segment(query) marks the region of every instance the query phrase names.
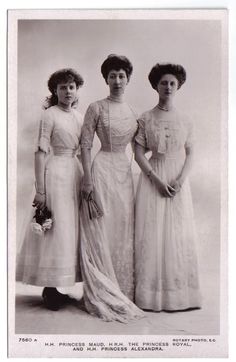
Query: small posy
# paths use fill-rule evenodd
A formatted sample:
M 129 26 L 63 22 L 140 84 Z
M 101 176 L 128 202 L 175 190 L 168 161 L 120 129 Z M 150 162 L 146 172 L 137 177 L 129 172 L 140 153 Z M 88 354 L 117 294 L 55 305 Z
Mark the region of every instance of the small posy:
M 36 208 L 36 211 L 33 219 L 36 220 L 31 223 L 31 227 L 32 231 L 39 235 L 41 235 L 47 230 L 51 229 L 53 222 L 51 216 L 52 215 L 50 210 L 46 209 L 48 208 L 46 207 L 43 209 Z

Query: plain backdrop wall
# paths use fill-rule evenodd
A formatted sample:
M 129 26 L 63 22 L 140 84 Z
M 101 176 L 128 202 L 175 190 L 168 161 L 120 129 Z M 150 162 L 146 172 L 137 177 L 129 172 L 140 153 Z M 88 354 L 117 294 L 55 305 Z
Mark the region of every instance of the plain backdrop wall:
M 79 108 L 83 115 L 90 103 L 108 96 L 108 88 L 100 72 L 100 66 L 108 54 L 115 53 L 125 55 L 133 62 L 134 70 L 126 91 L 126 98 L 138 114 L 155 106 L 158 100 L 157 93 L 152 89 L 147 77 L 152 66 L 157 62 L 171 62 L 183 64 L 187 72 L 187 81 L 178 92 L 175 101 L 176 106 L 188 114 L 195 122 L 195 161 L 191 176 L 192 191 L 199 239 L 199 257 L 202 273 L 211 272 L 218 278 L 220 250 L 220 180 L 221 116 L 222 112 L 221 97 L 221 23 L 216 20 L 186 20 L 181 20 L 18 20 L 18 118 L 17 127 L 18 141 L 17 224 L 19 230 L 25 212 L 32 202 L 30 195 L 32 190 L 34 179 L 33 164 L 34 156 L 33 152 L 37 121 L 40 117 L 42 101 L 49 93 L 47 89 L 47 81 L 50 74 L 60 68 L 69 67 L 77 69 L 84 79 L 85 84 L 79 91 L 80 104 Z M 134 175 L 137 180 L 138 166 L 133 162 Z M 99 148 L 98 141 L 96 141 L 95 150 Z

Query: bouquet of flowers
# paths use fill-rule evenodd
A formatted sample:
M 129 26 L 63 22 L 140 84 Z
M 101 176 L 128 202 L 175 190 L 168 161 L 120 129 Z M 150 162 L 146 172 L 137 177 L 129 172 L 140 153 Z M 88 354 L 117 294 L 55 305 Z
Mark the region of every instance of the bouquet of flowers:
M 34 221 L 31 223 L 31 227 L 32 231 L 39 235 L 41 235 L 47 230 L 51 229 L 53 221 L 52 218 L 52 214 L 50 210 L 49 211 L 47 207 L 45 207 L 42 209 L 36 208 L 35 214 L 33 218 Z

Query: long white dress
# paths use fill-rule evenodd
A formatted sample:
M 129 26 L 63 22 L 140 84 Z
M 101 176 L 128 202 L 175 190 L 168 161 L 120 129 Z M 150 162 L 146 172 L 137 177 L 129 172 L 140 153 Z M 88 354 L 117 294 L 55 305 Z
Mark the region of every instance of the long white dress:
M 53 106 L 44 111 L 40 124 L 38 142 L 36 147 L 36 151 L 39 149 L 47 154 L 45 171 L 46 201 L 47 207 L 52 211 L 53 224 L 51 229 L 46 231 L 42 236 L 36 234 L 32 231 L 31 226 L 32 217 L 35 211 L 33 209 L 24 231 L 23 230 L 21 243 L 17 257 L 17 261 L 16 280 L 32 285 L 52 287 L 58 287 L 71 286 L 77 281 L 81 281 L 81 275 L 79 257 L 79 214 L 80 192 L 80 185 L 83 175 L 82 166 L 79 160 L 76 156 L 78 152 L 82 123 L 82 117 L 74 108 L 69 112 L 64 111 L 57 106 Z
M 140 308 L 157 311 L 166 310 L 182 310 L 190 308 L 196 308 L 201 306 L 201 299 L 199 287 L 196 245 L 196 235 L 190 187 L 188 179 L 186 179 L 180 191 L 172 198 L 162 197 L 155 185 L 151 183 L 147 176 L 141 173 L 137 190 L 136 207 L 135 248 L 135 282 L 136 286 L 135 295 L 135 302 Z M 170 183 L 178 177 L 183 167 L 185 159 L 185 147 L 193 147 L 193 126 L 186 116 L 179 114 L 175 109 L 169 113 L 156 108 L 144 113 L 138 121 L 139 127 L 136 142 L 152 153 L 150 161 L 152 167 L 162 181 Z
M 131 302 L 134 296 L 134 193 L 132 176 L 130 164 L 125 152 L 126 147 L 131 141 L 137 129 L 137 124 L 134 113 L 125 102 L 118 102 L 108 99 L 103 99 L 90 105 L 86 113 L 82 130 L 81 147 L 91 149 L 95 131 L 101 142 L 101 149 L 95 157 L 92 167 L 92 177 L 95 188 L 101 200 L 104 214 L 101 218 L 90 220 L 86 200 L 82 201 L 81 220 L 81 265 L 84 284 L 84 298 L 87 309 L 90 313 L 98 316 L 106 321 L 117 320 L 121 322 L 126 322 L 141 316 L 142 312 Z

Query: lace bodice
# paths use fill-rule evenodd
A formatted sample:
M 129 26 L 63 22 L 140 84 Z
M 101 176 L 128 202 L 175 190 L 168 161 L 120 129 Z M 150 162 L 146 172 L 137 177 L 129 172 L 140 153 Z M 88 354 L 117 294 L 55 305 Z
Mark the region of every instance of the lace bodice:
M 126 147 L 133 137 L 137 129 L 137 124 L 135 115 L 131 108 L 124 102 L 121 103 L 107 99 L 103 99 L 94 103 L 90 104 L 85 115 L 84 123 L 82 128 L 81 145 L 82 148 L 92 148 L 93 140 L 95 132 L 96 132 L 100 141 L 102 146 L 102 150 L 107 151 L 112 151 L 117 152 L 124 151 Z
M 80 137 L 81 133 L 82 123 L 82 117 L 74 108 L 69 112 L 63 111 L 57 106 L 52 106 L 43 112 L 39 128 L 39 133 L 37 142 L 36 147 L 36 151 L 39 149 L 48 154 L 52 148 L 54 154 L 67 154 L 74 153 L 78 150 Z
M 184 115 L 179 114 L 176 110 L 170 113 L 164 111 L 160 111 L 155 108 L 150 111 L 146 112 L 142 115 L 138 121 L 139 126 L 135 141 L 147 149 L 147 151 L 151 151 L 155 154 L 165 154 L 167 155 L 175 153 L 181 150 L 185 147 L 193 147 L 193 125 L 188 118 Z

